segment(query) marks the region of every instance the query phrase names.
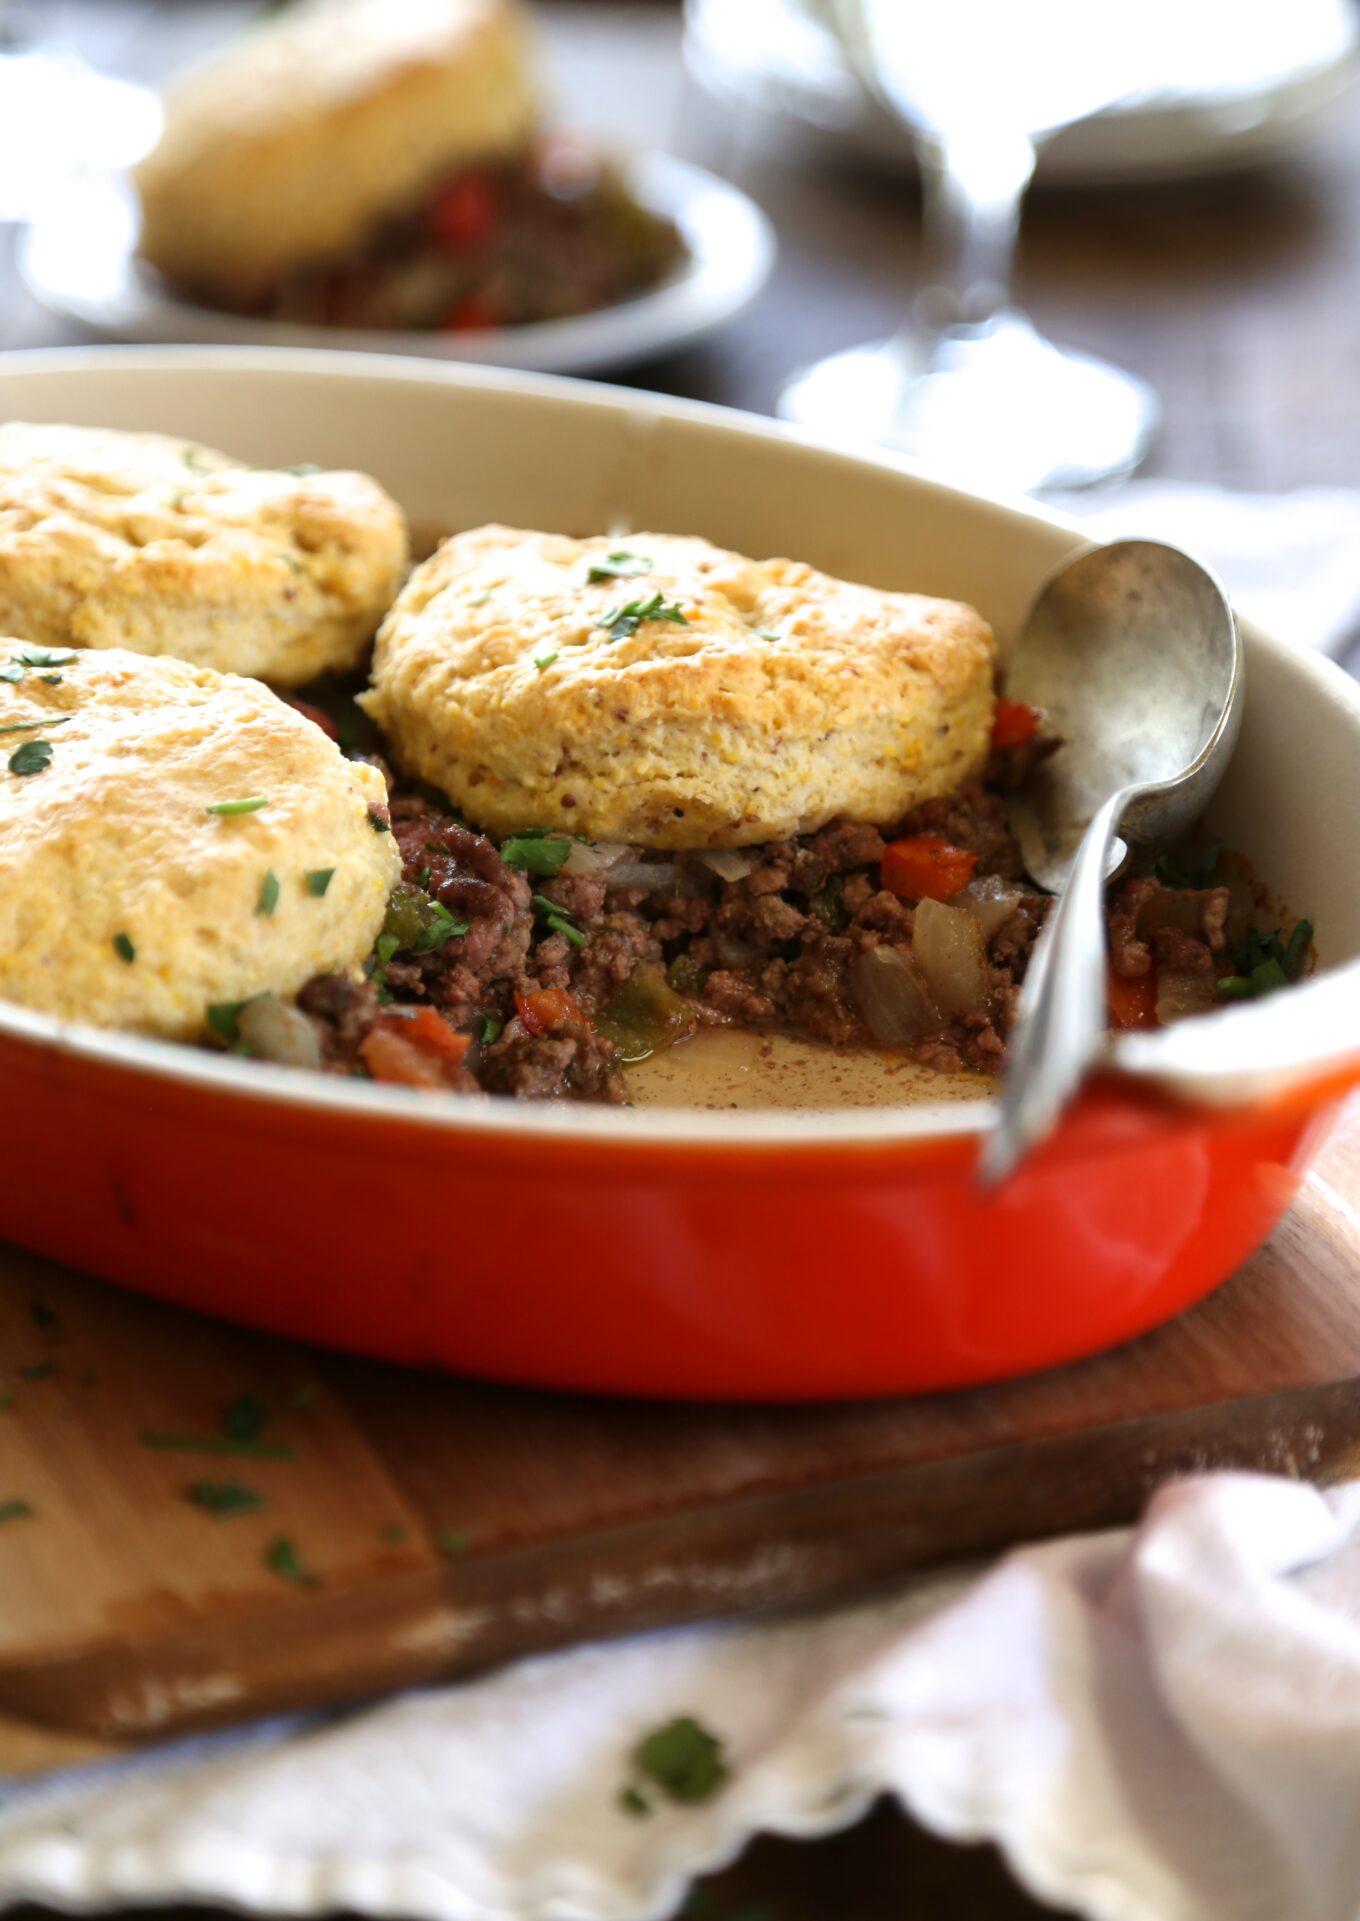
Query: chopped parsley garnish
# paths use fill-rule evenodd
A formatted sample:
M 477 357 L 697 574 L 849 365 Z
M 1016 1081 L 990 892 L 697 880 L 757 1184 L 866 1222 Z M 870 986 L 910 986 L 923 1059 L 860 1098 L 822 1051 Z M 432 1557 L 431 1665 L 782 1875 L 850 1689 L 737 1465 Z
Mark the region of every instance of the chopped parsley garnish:
M 304 563 L 298 556 L 288 551 L 283 551 L 279 557 L 294 575 L 303 575 L 307 571 Z
M 1152 874 L 1167 886 L 1181 890 L 1201 890 L 1210 886 L 1217 870 L 1222 850 L 1222 841 L 1217 841 L 1195 854 L 1181 858 L 1167 853 L 1157 856 L 1152 865 Z
M 256 917 L 272 917 L 278 902 L 280 893 L 280 883 L 273 869 L 265 871 L 254 912 Z
M 311 1587 L 319 1584 L 319 1576 L 302 1561 L 295 1542 L 290 1537 L 280 1536 L 268 1544 L 262 1557 L 265 1565 L 280 1578 L 299 1586 Z
M 613 579 L 634 577 L 648 573 L 655 564 L 650 557 L 624 550 L 615 550 L 590 565 L 588 573 L 588 582 L 595 583 Z
M 490 590 L 486 590 L 476 595 L 472 596 L 468 604 L 474 607 L 478 607 L 487 603 L 492 598 Z
M 503 860 L 511 867 L 538 877 L 550 878 L 555 877 L 571 853 L 571 841 L 566 837 L 535 835 L 516 835 L 508 838 L 501 844 L 500 853 Z
M 257 795 L 238 799 L 226 800 L 209 804 L 205 807 L 205 813 L 211 816 L 230 817 L 250 814 L 258 811 L 268 805 L 269 796 Z
M 559 654 L 557 650 L 533 656 L 533 664 L 538 673 L 544 672 L 559 659 Z
M 11 723 L 0 727 L 0 734 L 8 734 L 32 732 L 65 724 L 73 717 L 66 716 L 57 718 L 47 717 L 24 723 Z
M 21 649 L 13 659 L 24 668 L 53 668 L 69 664 L 75 661 L 78 656 L 73 652 L 57 653 L 50 650 L 35 648 Z
M 436 1545 L 440 1553 L 449 1556 L 457 1555 L 467 1550 L 470 1544 L 469 1538 L 465 1531 L 455 1528 L 445 1528 L 439 1532 L 436 1538 Z
M 239 1013 L 254 1001 L 267 997 L 262 993 L 238 1001 L 208 1004 L 205 1011 L 209 1025 L 215 1034 L 229 1045 L 236 1045 L 241 1039 L 238 1022 Z
M 21 665 L 12 664 L 0 669 L 0 681 L 16 684 L 23 680 L 25 676 L 25 670 Z
M 757 637 L 768 641 L 777 642 L 783 638 L 781 634 L 775 631 L 765 630 L 754 630 Z
M 21 1499 L 0 1500 L 0 1524 L 26 1519 L 34 1519 L 34 1510 L 29 1502 Z
M 644 1790 L 654 1788 L 673 1801 L 689 1805 L 707 1800 L 724 1785 L 730 1776 L 721 1740 L 691 1716 L 681 1716 L 654 1731 L 639 1744 L 632 1758 L 634 1779 L 621 1790 L 618 1803 L 624 1811 L 638 1816 L 652 1813 L 652 1804 Z
M 30 1317 L 36 1327 L 47 1332 L 54 1332 L 60 1326 L 58 1314 L 44 1302 L 34 1301 L 29 1304 Z
M 374 832 L 381 834 L 391 833 L 389 821 L 383 819 L 374 807 L 370 806 L 368 810 L 368 818 L 370 826 Z
M 53 755 L 51 744 L 43 740 L 25 742 L 10 755 L 8 765 L 10 772 L 19 777 L 37 775 L 49 768 Z
M 437 951 L 449 939 L 463 936 L 469 932 L 470 924 L 455 918 L 441 902 L 431 899 L 429 910 L 433 918 L 408 950 L 417 955 Z
M 612 609 L 596 625 L 611 632 L 614 637 L 632 637 L 644 621 L 653 620 L 670 622 L 674 624 L 689 624 L 688 618 L 676 603 L 666 604 L 659 590 L 647 600 L 636 600 Z
M 317 464 L 312 462 L 300 462 L 272 470 L 299 477 L 307 477 L 316 475 L 322 471 L 321 467 Z
M 394 957 L 399 950 L 400 944 L 399 937 L 394 934 L 385 934 L 378 937 L 375 950 L 380 964 L 385 967 Z
M 1311 922 L 1301 919 L 1292 930 L 1287 942 L 1283 941 L 1278 930 L 1265 931 L 1252 928 L 1232 952 L 1234 973 L 1218 980 L 1215 987 L 1218 997 L 1225 1000 L 1259 998 L 1297 981 L 1302 972 L 1314 931 Z
M 132 941 L 126 932 L 121 931 L 112 937 L 112 947 L 122 961 L 127 964 L 132 964 L 136 958 L 136 950 Z
M 563 935 L 574 947 L 584 947 L 586 937 L 572 922 L 569 911 L 542 895 L 532 894 L 531 899 L 533 907 L 543 916 L 546 926 L 551 933 Z
M 184 463 L 193 473 L 208 473 L 214 470 L 202 463 L 199 451 L 195 446 L 186 445 L 181 450 L 181 457 Z
M 184 1498 L 208 1514 L 219 1518 L 257 1511 L 264 1506 L 263 1496 L 256 1491 L 239 1483 L 229 1482 L 195 1481 L 189 1484 L 183 1490 Z
M 493 1015 L 486 1015 L 482 1018 L 479 1035 L 482 1046 L 488 1046 L 497 1041 L 504 1030 L 504 1022 Z
M 225 1435 L 191 1433 L 151 1429 L 140 1431 L 137 1437 L 139 1445 L 157 1451 L 192 1453 L 214 1456 L 257 1459 L 288 1460 L 294 1459 L 294 1450 L 288 1443 L 263 1439 L 235 1439 Z
M 22 1365 L 17 1370 L 18 1379 L 25 1381 L 35 1381 L 49 1378 L 56 1373 L 55 1362 L 49 1361 Z
M 223 1434 L 234 1440 L 244 1441 L 257 1439 L 269 1419 L 267 1407 L 258 1395 L 248 1392 L 230 1403 L 224 1411 L 222 1421 Z
M 309 870 L 305 873 L 305 882 L 308 893 L 313 896 L 319 898 L 325 895 L 336 870 L 332 868 Z
M 57 686 L 63 684 L 64 677 L 59 674 L 44 674 L 39 677 L 43 684 L 50 686 Z

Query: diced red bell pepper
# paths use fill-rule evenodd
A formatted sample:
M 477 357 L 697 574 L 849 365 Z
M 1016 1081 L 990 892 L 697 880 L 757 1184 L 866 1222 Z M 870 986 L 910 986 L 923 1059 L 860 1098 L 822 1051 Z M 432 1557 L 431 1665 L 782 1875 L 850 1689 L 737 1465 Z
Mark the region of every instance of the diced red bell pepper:
M 386 1012 L 380 1015 L 360 1045 L 360 1055 L 373 1078 L 385 1083 L 434 1088 L 448 1085 L 448 1069 L 461 1063 L 471 1044 L 471 1037 L 454 1032 L 433 1008 L 423 1006 L 409 1013 Z
M 1005 749 L 1025 744 L 1034 738 L 1043 721 L 1043 710 L 1022 701 L 1001 697 L 996 702 L 991 739 L 994 748 Z
M 543 1035 L 568 1022 L 586 1026 L 592 1025 L 571 995 L 563 989 L 542 989 L 526 994 L 515 993 L 516 1009 L 526 1030 L 535 1037 Z
M 500 213 L 499 197 L 494 183 L 483 174 L 465 173 L 450 181 L 435 197 L 428 215 L 429 232 L 440 244 L 455 253 L 468 252 L 484 243 L 497 225 Z
M 978 857 L 976 853 L 953 845 L 937 833 L 923 833 L 893 841 L 886 846 L 881 869 L 884 886 L 905 899 L 916 901 L 928 898 L 945 902 L 971 881 Z
M 1150 970 L 1147 975 L 1131 978 L 1122 976 L 1111 965 L 1107 971 L 1107 1003 L 1110 1026 L 1120 1031 L 1154 1028 L 1158 1026 L 1156 1010 L 1157 998 L 1156 970 Z

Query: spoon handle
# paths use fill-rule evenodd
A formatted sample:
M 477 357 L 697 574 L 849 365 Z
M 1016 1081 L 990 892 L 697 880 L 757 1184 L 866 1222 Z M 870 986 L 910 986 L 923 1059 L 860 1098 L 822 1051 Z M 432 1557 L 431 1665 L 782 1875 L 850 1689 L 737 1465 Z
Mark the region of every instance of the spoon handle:
M 1103 898 L 1110 849 L 1130 794 L 1124 789 L 1109 798 L 1092 819 L 1078 847 L 1065 888 L 1037 944 L 1029 966 L 1003 1084 L 998 1123 L 984 1144 L 978 1178 L 985 1187 L 997 1187 L 1053 1128 L 1100 1050 L 1106 1022 L 1106 951 Z

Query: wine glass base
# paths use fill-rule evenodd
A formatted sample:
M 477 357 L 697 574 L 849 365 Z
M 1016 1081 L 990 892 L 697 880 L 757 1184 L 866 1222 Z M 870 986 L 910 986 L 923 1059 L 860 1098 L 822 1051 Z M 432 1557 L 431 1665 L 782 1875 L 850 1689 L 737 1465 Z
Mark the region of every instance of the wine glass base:
M 1019 314 L 1010 314 L 972 337 L 957 335 L 944 340 L 925 369 L 910 339 L 877 343 L 841 352 L 794 375 L 779 397 L 778 412 L 787 420 L 838 439 L 890 447 L 972 485 L 1028 492 L 1088 486 L 1129 475 L 1144 457 L 1161 413 L 1153 391 L 1135 377 L 1094 358 L 1051 345 Z

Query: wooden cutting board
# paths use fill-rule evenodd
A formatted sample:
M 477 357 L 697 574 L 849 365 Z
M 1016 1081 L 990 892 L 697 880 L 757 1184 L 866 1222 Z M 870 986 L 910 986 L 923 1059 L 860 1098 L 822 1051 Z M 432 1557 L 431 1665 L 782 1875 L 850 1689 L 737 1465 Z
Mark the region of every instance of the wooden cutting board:
M 338 1357 L 205 1321 L 95 1283 L 13 1250 L 0 1258 L 0 1577 L 0 1772 L 50 1765 L 123 1742 L 468 1672 L 525 1652 L 658 1624 L 840 1597 L 912 1568 L 1060 1531 L 1126 1521 L 1160 1480 L 1191 1468 L 1239 1465 L 1333 1479 L 1360 1466 L 1360 1104 L 1349 1110 L 1279 1233 L 1224 1289 L 1176 1323 L 1109 1355 L 1017 1383 L 909 1401 L 796 1409 L 641 1405 L 492 1388 Z M 215 1516 L 185 1494 L 201 1481 L 237 1490 L 207 1498 L 261 1504 Z

